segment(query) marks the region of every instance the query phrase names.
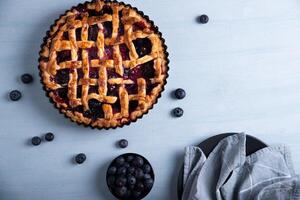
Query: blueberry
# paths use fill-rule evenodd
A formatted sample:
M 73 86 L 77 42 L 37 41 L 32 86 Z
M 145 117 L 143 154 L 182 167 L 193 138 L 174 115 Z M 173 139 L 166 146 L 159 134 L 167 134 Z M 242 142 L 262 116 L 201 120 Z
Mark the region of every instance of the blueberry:
M 115 181 L 115 177 L 113 176 L 109 176 L 107 180 L 109 186 L 112 187 L 114 185 Z
M 132 194 L 133 197 L 137 198 L 141 196 L 141 192 L 139 191 L 133 191 Z
M 185 90 L 184 90 L 180 88 L 179 88 L 175 90 L 174 94 L 177 99 L 181 99 L 185 98 L 186 94 Z
M 134 157 L 135 156 L 129 155 L 126 157 L 126 161 L 129 162 L 133 161 Z
M 135 177 L 138 179 L 142 179 L 144 176 L 143 170 L 141 168 L 137 168 L 135 171 Z
M 115 184 L 117 187 L 121 187 L 125 185 L 127 181 L 126 178 L 125 178 L 121 176 L 117 178 L 115 182 Z
M 37 136 L 36 136 L 32 138 L 31 141 L 34 146 L 36 146 L 40 145 L 41 141 L 41 138 Z
M 151 172 L 151 166 L 148 164 L 146 164 L 143 166 L 143 170 L 145 174 L 147 174 Z
M 209 19 L 210 18 L 206 15 L 202 15 L 198 17 L 197 21 L 203 24 L 204 24 L 208 23 Z
M 117 171 L 117 168 L 115 166 L 111 166 L 111 168 L 110 166 L 107 173 L 110 175 L 114 175 Z
M 119 175 L 126 175 L 127 170 L 126 167 L 122 166 L 123 167 L 118 168 L 117 173 Z
M 127 162 L 126 161 L 123 165 L 127 170 L 130 166 L 131 165 Z
M 21 92 L 17 90 L 14 90 L 10 92 L 9 95 L 9 96 L 12 101 L 16 101 L 20 100 L 22 96 Z
M 133 162 L 132 162 L 134 166 L 138 167 L 142 167 L 144 163 L 143 158 L 142 158 L 138 156 L 135 158 L 134 158 Z
M 125 196 L 127 192 L 127 188 L 123 186 L 124 187 L 119 187 L 115 189 L 116 195 L 120 197 L 124 197 Z
M 54 134 L 50 132 L 45 135 L 45 140 L 48 141 L 53 141 L 55 136 L 54 135 Z
M 135 172 L 135 168 L 132 166 L 130 166 L 127 171 L 128 174 L 134 174 Z
M 144 174 L 144 179 L 146 180 L 147 179 L 151 179 L 152 178 L 150 174 Z
M 75 160 L 77 164 L 81 164 L 84 163 L 86 159 L 86 155 L 84 153 L 80 153 L 75 156 Z
M 150 188 L 152 187 L 154 182 L 152 178 L 148 179 L 145 179 L 144 182 L 144 186 L 149 189 Z
M 179 117 L 183 116 L 184 111 L 182 110 L 184 109 L 178 107 L 173 110 L 173 114 L 175 117 Z
M 126 148 L 128 145 L 128 141 L 125 139 L 123 139 L 119 141 L 119 146 L 122 148 Z
M 21 81 L 25 84 L 29 84 L 30 83 L 34 80 L 33 79 L 32 75 L 28 74 L 23 74 L 21 77 Z
M 139 191 L 143 191 L 145 187 L 143 183 L 142 182 L 138 182 L 136 186 L 136 190 Z
M 130 185 L 134 185 L 136 182 L 136 178 L 134 176 L 130 175 L 127 177 L 127 183 Z
M 115 162 L 117 166 L 122 166 L 125 162 L 125 161 L 124 157 L 120 157 L 116 158 Z

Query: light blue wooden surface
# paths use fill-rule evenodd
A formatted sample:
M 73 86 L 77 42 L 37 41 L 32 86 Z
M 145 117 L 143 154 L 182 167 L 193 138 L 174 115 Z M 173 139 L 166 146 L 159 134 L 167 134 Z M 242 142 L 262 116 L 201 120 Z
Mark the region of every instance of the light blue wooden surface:
M 184 146 L 197 143 L 209 136 L 223 132 L 244 131 L 260 138 L 269 144 L 282 143 L 290 145 L 296 171 L 300 172 L 300 24 L 300 0 L 191 0 L 186 4 L 181 0 L 161 0 L 125 1 L 141 9 L 153 19 L 162 31 L 168 45 L 171 60 L 170 73 L 166 90 L 154 109 L 141 120 L 131 126 L 109 131 L 100 131 L 78 126 L 64 118 L 53 107 L 45 96 L 38 79 L 37 63 L 39 46 L 46 31 L 56 18 L 67 9 L 81 0 L 0 0 L 0 7 L 0 109 L 0 200 L 80 200 L 113 199 L 105 185 L 105 171 L 109 161 L 118 155 L 127 152 L 137 152 L 147 157 L 155 168 L 156 176 L 155 186 L 146 200 L 176 200 L 176 189 L 177 173 L 181 164 Z M 52 130 L 56 135 L 56 139 L 51 143 L 43 143 L 37 147 L 30 146 L 27 141 L 33 136 L 42 134 Z M 188 94 L 186 99 L 179 101 L 171 99 L 170 92 L 177 87 L 184 87 Z M 9 102 L 6 95 L 10 89 L 20 89 L 24 96 L 20 102 Z M 18 78 L 24 72 L 34 73 L 35 81 L 33 85 L 23 85 Z M 71 159 L 79 151 L 87 154 L 87 162 L 80 166 L 72 164 Z M 184 108 L 186 114 L 180 119 L 175 119 L 170 116 L 171 109 L 177 106 Z M 211 21 L 206 25 L 200 25 L 195 22 L 195 17 L 203 13 L 209 14 Z M 130 144 L 127 149 L 121 150 L 115 147 L 115 142 L 122 138 L 128 139 Z

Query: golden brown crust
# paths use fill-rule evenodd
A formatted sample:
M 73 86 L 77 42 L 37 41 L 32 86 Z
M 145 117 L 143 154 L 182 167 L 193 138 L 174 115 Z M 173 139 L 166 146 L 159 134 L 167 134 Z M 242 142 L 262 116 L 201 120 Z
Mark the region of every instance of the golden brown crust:
M 39 64 L 41 73 L 42 81 L 49 96 L 54 102 L 57 107 L 67 116 L 76 122 L 99 128 L 107 128 L 121 126 L 140 117 L 148 111 L 156 101 L 163 89 L 167 76 L 167 57 L 161 37 L 150 22 L 135 10 L 129 6 L 113 2 L 96 1 L 86 4 L 87 9 L 94 10 L 98 12 L 102 10 L 103 6 L 108 6 L 112 8 L 113 13 L 99 16 L 89 16 L 88 12 L 84 11 L 79 11 L 75 8 L 69 11 L 58 20 L 49 33 L 40 53 L 40 60 Z M 124 78 L 124 69 L 132 69 L 153 60 L 155 73 L 154 77 L 150 79 L 150 84 L 156 85 L 148 95 L 146 91 L 147 83 L 143 77 L 139 77 L 135 83 L 133 80 Z M 67 91 L 68 102 L 63 102 L 55 92 L 63 86 L 53 81 L 57 71 L 62 69 L 69 69 L 69 80 L 67 86 Z M 81 105 L 85 112 L 89 110 L 89 99 L 95 99 L 102 103 L 103 118 L 92 119 L 86 116 L 82 113 L 71 109 Z M 151 41 L 152 49 L 150 53 L 140 58 L 132 41 L 139 38 L 147 38 Z M 63 62 L 57 63 L 57 53 L 68 49 L 71 53 L 71 59 Z M 89 26 L 97 25 L 99 31 L 97 35 L 96 41 L 89 40 Z M 112 22 L 112 30 L 111 37 L 105 39 L 103 22 Z M 120 44 L 125 44 L 129 50 L 129 60 L 122 60 L 120 49 Z M 119 85 L 119 91 L 117 96 L 108 96 L 108 85 Z M 137 84 L 137 94 L 129 94 L 126 88 L 126 84 Z M 105 46 L 112 46 L 113 54 L 111 59 L 105 59 Z M 98 59 L 90 59 L 88 49 L 96 47 Z M 108 78 L 107 69 L 113 69 L 121 77 L 113 78 Z M 98 69 L 98 78 L 89 78 L 90 70 L 94 68 Z M 118 101 L 120 102 L 120 112 L 114 112 L 112 105 Z M 136 109 L 131 111 L 129 107 L 130 101 L 137 101 L 138 105 Z M 142 30 L 134 30 L 134 23 L 141 22 L 144 26 Z M 118 36 L 120 21 L 124 24 L 124 35 Z M 98 93 L 89 93 L 90 86 L 98 86 Z M 81 39 L 77 41 L 76 34 L 76 29 L 81 28 Z M 81 98 L 77 98 L 78 87 L 81 87 Z M 78 69 L 82 69 L 83 77 L 79 79 Z M 66 31 L 69 37 L 67 40 L 62 37 Z M 79 49 L 81 49 L 81 60 L 78 59 L 79 55 Z M 122 12 L 122 18 L 119 17 L 119 12 Z

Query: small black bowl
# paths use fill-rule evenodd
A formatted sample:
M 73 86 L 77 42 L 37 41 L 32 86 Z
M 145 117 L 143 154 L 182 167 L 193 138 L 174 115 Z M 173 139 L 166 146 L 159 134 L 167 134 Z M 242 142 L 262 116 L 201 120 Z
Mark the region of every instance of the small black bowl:
M 110 164 L 107 170 L 106 179 L 107 185 L 110 191 L 117 199 L 122 200 L 140 200 L 147 196 L 153 187 L 155 178 L 154 171 L 151 165 L 148 160 L 144 157 L 138 154 L 134 153 L 127 153 L 119 156 L 114 159 Z M 128 184 L 128 176 L 133 176 L 136 180 L 136 184 Z M 117 167 L 117 172 L 112 174 L 108 170 L 112 167 Z M 133 172 L 128 169 L 133 166 L 135 169 Z M 122 192 L 127 191 L 125 195 L 118 194 L 118 192 L 124 193 Z M 123 168 L 127 168 L 123 171 L 118 169 Z M 148 166 L 148 169 L 144 169 L 144 166 Z M 143 169 L 143 173 L 141 175 L 141 170 L 138 169 Z M 142 159 L 143 165 L 140 163 Z M 136 161 L 135 158 L 139 158 Z M 119 181 L 115 181 L 118 179 L 119 177 Z M 135 196 L 137 194 L 141 195 Z M 126 171 L 125 175 L 124 171 Z M 124 186 L 126 189 L 125 191 Z

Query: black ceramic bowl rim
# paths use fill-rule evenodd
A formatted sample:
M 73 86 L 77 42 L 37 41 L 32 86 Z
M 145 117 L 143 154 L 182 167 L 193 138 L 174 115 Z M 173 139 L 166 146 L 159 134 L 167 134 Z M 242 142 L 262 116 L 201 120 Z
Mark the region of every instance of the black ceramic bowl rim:
M 143 116 L 148 114 L 150 110 L 152 110 L 155 104 L 157 104 L 158 100 L 161 96 L 165 89 L 165 85 L 167 84 L 167 79 L 169 76 L 168 72 L 169 70 L 169 65 L 170 61 L 169 58 L 169 54 L 167 51 L 167 46 L 161 32 L 160 33 L 159 29 L 149 17 L 149 16 L 144 14 L 144 12 L 139 10 L 135 7 L 134 8 L 131 4 L 127 4 L 121 1 L 114 0 L 110 1 L 108 0 L 104 0 L 104 2 L 117 3 L 124 6 L 128 7 L 134 10 L 144 18 L 149 23 L 150 23 L 153 28 L 160 38 L 164 52 L 166 64 L 166 77 L 162 86 L 162 88 L 159 94 L 149 109 L 140 116 L 135 119 L 119 125 L 111 127 L 95 127 L 90 124 L 86 124 L 78 122 L 73 120 L 64 113 L 62 111 L 56 104 L 49 95 L 50 91 L 47 91 L 47 90 L 44 83 L 43 84 L 42 72 L 40 69 L 40 64 L 38 65 L 39 71 L 40 81 L 42 85 L 46 95 L 55 108 L 59 110 L 60 113 L 64 115 L 64 117 L 68 119 L 73 122 L 76 122 L 79 126 L 89 127 L 93 129 L 106 130 L 120 128 L 124 126 L 125 125 L 127 126 L 137 121 L 137 120 L 142 118 Z M 43 47 L 47 42 L 47 40 L 50 36 L 50 33 L 56 25 L 58 21 L 70 11 L 80 6 L 84 6 L 90 3 L 97 1 L 95 0 L 92 1 L 86 1 L 75 6 L 74 6 L 70 9 L 65 11 L 65 13 L 60 15 L 50 27 L 50 29 L 46 32 L 46 36 L 43 39 L 43 41 L 40 47 L 41 49 L 39 53 L 39 56 L 42 51 Z M 39 58 L 38 62 L 40 63 L 41 59 L 40 55 Z
M 151 191 L 153 187 L 155 180 L 155 175 L 154 170 L 150 162 L 143 156 L 139 154 L 135 153 L 124 153 L 126 154 L 122 154 L 113 159 L 111 163 L 109 165 L 107 169 L 106 176 L 106 180 L 107 186 L 109 189 L 112 195 L 116 198 L 120 200 L 129 200 L 128 198 L 120 199 L 114 193 L 112 189 L 109 185 L 108 180 L 109 175 L 108 174 L 108 170 L 113 164 L 116 160 L 117 158 L 122 157 L 130 156 L 131 155 L 136 157 L 137 156 L 143 158 L 144 162 L 145 160 L 147 165 L 148 164 L 150 165 L 152 170 L 151 171 L 150 175 L 152 176 L 153 180 L 153 184 L 151 188 L 143 195 L 139 198 L 135 199 L 134 198 L 130 198 L 130 200 L 141 200 L 147 196 Z

